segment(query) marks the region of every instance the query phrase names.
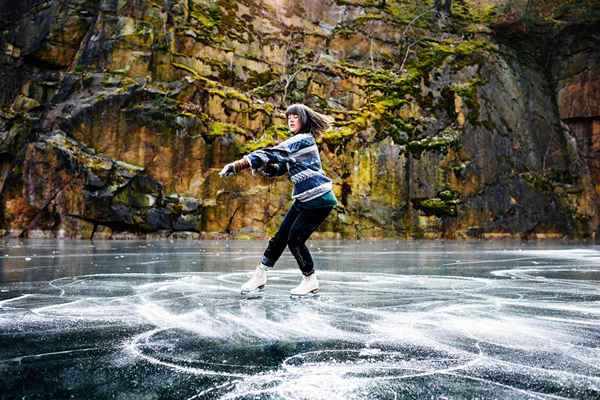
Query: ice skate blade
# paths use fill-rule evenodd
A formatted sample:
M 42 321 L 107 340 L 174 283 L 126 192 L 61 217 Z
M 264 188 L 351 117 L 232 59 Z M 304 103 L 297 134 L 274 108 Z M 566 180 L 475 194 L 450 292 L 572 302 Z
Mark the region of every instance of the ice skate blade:
M 256 300 L 261 299 L 264 297 L 264 293 L 260 292 L 251 292 L 249 293 L 241 294 L 241 300 Z
M 305 294 L 298 294 L 290 293 L 290 297 L 293 298 L 306 298 L 319 297 L 319 289 L 315 289 Z
M 240 296 L 246 299 L 254 298 L 258 298 L 262 297 L 264 290 L 264 284 L 256 289 L 247 291 L 242 291 L 240 292 Z

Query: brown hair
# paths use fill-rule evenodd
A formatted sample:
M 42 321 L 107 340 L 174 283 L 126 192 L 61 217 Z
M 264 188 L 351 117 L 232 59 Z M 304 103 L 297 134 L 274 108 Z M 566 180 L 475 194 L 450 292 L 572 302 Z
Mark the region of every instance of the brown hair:
M 288 107 L 285 114 L 287 118 L 291 113 L 299 116 L 302 126 L 300 132 L 311 132 L 317 136 L 328 129 L 333 121 L 332 117 L 319 113 L 304 104 L 296 103 L 298 104 L 293 104 Z

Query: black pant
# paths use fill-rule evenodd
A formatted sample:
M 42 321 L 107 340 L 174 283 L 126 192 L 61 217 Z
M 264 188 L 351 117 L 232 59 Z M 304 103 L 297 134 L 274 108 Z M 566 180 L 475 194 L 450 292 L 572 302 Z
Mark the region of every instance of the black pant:
M 273 238 L 271 238 L 262 258 L 260 262 L 269 267 L 273 267 L 281 255 L 287 245 L 295 258 L 303 274 L 308 276 L 314 273 L 314 266 L 312 258 L 308 249 L 305 244 L 309 237 L 325 219 L 334 207 L 329 207 L 313 209 L 304 208 L 295 201 L 287 213 L 278 231 Z

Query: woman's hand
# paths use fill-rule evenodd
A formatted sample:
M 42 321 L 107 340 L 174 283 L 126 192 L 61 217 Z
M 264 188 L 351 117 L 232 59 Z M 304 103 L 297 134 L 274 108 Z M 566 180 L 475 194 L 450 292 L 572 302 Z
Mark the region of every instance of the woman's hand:
M 223 177 L 227 177 L 232 176 L 236 173 L 234 163 L 232 162 L 233 163 L 226 164 L 223 168 L 219 173 L 220 176 Z
M 251 167 L 251 166 L 248 160 L 244 158 L 236 161 L 228 164 L 223 167 L 223 169 L 218 173 L 222 177 L 226 177 L 231 176 L 243 170 Z

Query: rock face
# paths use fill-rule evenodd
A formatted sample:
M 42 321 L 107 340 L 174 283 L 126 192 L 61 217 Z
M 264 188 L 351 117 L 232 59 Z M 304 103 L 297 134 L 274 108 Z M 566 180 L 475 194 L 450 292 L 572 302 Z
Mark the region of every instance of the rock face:
M 143 169 L 98 154 L 60 132 L 54 132 L 40 141 L 28 144 L 23 171 L 25 198 L 34 215 L 28 228 L 56 231 L 58 237 L 75 235 L 79 238 L 86 238 L 96 235 L 105 235 L 108 228 L 136 233 L 196 229 L 201 223 L 198 201 L 190 199 L 183 199 L 176 196 L 164 196 L 162 185 L 147 175 Z
M 273 234 L 290 204 L 290 183 L 246 174 L 222 180 L 217 173 L 223 165 L 250 151 L 282 140 L 288 136 L 283 112 L 288 104 L 301 101 L 336 118 L 334 127 L 318 138 L 324 169 L 332 177 L 339 204 L 314 237 L 331 238 L 593 238 L 598 230 L 600 179 L 600 45 L 598 22 L 570 17 L 557 25 L 534 31 L 524 29 L 521 18 L 498 23 L 489 11 L 500 2 L 455 1 L 451 19 L 437 15 L 420 2 L 220 0 L 32 0 L 17 2 L 0 0 L 0 182 L 3 233 L 23 237 L 123 238 L 128 237 L 265 237 Z
M 600 28 L 600 23 L 578 26 L 570 29 L 567 34 L 562 36 L 560 45 L 553 61 L 553 77 L 556 83 L 556 94 L 560 117 L 568 126 L 571 134 L 576 140 L 580 155 L 590 169 L 591 179 L 597 193 L 600 194 L 600 53 L 598 49 L 599 39 L 596 33 Z

